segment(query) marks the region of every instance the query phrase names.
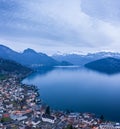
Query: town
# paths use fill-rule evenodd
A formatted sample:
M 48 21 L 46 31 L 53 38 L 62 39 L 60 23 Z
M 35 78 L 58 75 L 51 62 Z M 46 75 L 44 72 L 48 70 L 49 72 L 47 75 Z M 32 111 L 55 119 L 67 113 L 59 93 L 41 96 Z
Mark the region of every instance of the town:
M 71 112 L 59 111 L 51 110 L 49 106 L 45 105 L 41 102 L 40 95 L 35 86 L 29 86 L 21 83 L 21 81 L 20 77 L 16 74 L 11 74 L 11 75 L 1 80 L 0 81 L 0 129 L 120 129 L 120 125 L 119 123 L 111 122 L 107 122 L 103 120 L 102 115 L 100 119 L 96 117 L 95 114 L 89 113 L 75 113 Z

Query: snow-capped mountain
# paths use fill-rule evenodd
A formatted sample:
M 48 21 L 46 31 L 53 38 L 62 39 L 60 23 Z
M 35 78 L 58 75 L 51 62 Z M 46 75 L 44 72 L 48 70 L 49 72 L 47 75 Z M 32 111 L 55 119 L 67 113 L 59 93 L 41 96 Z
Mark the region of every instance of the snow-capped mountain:
M 52 58 L 53 58 L 58 61 L 64 61 L 62 60 L 67 61 L 75 65 L 79 65 L 83 66 L 85 64 L 89 62 L 103 58 L 110 57 L 112 57 L 120 59 L 120 53 L 106 52 L 100 52 L 96 53 L 89 53 L 85 55 L 75 54 L 65 54 L 61 55 L 57 54 L 52 56 Z

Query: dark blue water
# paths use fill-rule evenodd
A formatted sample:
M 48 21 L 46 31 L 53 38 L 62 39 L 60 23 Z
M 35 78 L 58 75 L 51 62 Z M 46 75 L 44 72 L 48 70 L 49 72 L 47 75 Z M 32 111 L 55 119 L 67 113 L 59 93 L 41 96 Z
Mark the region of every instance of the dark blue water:
M 43 69 L 35 73 L 34 73 L 25 79 L 24 78 L 23 83 L 28 84 L 33 84 L 37 86 L 40 90 L 40 93 L 42 100 L 54 109 L 67 110 L 75 111 L 80 112 L 91 112 L 96 114 L 99 115 L 104 114 L 105 118 L 109 120 L 120 121 L 120 74 L 112 75 L 108 75 L 99 73 L 89 70 L 81 68 L 57 68 L 53 69 Z

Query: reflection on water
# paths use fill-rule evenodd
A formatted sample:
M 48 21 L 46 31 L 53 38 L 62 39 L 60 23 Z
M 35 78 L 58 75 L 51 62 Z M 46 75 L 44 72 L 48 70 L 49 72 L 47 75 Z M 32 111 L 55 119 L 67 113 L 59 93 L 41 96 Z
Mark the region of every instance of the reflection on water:
M 68 68 L 41 68 L 37 70 L 38 71 L 34 73 L 25 79 L 24 78 L 23 83 L 36 85 L 40 90 L 40 94 L 43 101 L 55 109 L 66 110 L 68 109 L 73 111 L 84 112 L 91 112 L 95 113 L 99 115 L 104 114 L 104 115 L 107 119 L 120 121 L 120 100 L 119 102 L 120 96 L 120 74 L 115 75 L 111 76 L 104 74 L 98 73 L 84 68 L 74 67 Z

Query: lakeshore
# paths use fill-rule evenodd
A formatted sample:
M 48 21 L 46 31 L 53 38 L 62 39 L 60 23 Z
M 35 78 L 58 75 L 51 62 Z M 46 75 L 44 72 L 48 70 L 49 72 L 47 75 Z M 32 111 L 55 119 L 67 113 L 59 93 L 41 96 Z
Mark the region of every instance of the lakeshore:
M 120 124 L 119 123 L 111 122 L 107 122 L 103 120 L 103 118 L 101 118 L 101 119 L 96 117 L 95 114 L 89 113 L 77 113 L 69 112 L 57 111 L 49 109 L 49 111 L 47 111 L 48 107 L 47 105 L 43 105 L 40 99 L 40 97 L 35 86 L 26 85 L 21 83 L 21 78 L 23 78 L 23 76 L 22 75 L 18 76 L 17 74 L 11 74 L 6 78 L 2 80 L 0 80 L 0 128 L 3 129 L 11 129 L 9 128 L 16 129 L 31 129 L 35 128 L 36 129 L 67 129 L 70 124 L 73 128 L 78 129 L 84 128 L 84 129 L 88 128 L 101 129 L 107 128 L 118 129 L 120 128 Z
M 99 118 L 102 114 L 106 120 L 120 122 L 120 105 L 119 100 L 120 96 L 119 92 L 120 88 L 119 83 L 120 85 L 120 74 L 114 75 L 107 75 L 88 70 L 89 69 L 79 68 L 58 68 L 47 70 L 43 68 L 39 71 L 35 72 L 28 76 L 23 80 L 22 81 L 23 84 L 31 85 L 35 85 L 37 87 L 39 94 L 40 92 L 40 97 L 44 103 L 48 104 L 52 109 L 65 111 L 68 110 L 74 112 L 82 112 L 82 113 L 86 112 L 90 112 L 96 114 Z

